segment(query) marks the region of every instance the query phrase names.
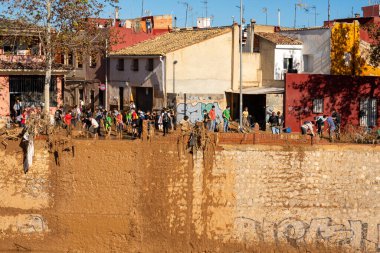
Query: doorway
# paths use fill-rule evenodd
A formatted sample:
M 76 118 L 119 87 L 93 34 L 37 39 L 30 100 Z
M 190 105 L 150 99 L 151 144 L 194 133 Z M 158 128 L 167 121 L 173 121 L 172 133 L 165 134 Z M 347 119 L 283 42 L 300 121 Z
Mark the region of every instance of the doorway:
M 124 110 L 124 87 L 119 87 L 119 110 Z
M 153 88 L 149 88 L 137 87 L 136 90 L 136 107 L 140 109 L 145 112 L 150 111 L 152 110 L 153 104 Z

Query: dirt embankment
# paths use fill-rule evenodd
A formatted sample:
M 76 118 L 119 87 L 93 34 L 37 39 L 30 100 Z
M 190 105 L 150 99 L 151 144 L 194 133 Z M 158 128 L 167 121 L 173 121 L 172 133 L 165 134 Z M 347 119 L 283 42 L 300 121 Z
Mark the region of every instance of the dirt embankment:
M 47 153 L 47 145 L 42 141 L 36 142 L 36 157 L 33 166 L 27 176 L 22 173 L 22 155 L 16 143 L 5 152 L 0 150 L 0 167 L 3 173 L 0 177 L 0 188 L 4 193 L 0 199 L 0 252 L 24 251 L 43 252 L 137 252 L 143 253 L 162 252 L 306 252 L 290 246 L 282 249 L 279 245 L 260 244 L 254 247 L 240 243 L 234 244 L 219 238 L 211 241 L 209 227 L 211 212 L 207 205 L 213 201 L 210 197 L 211 192 L 216 190 L 209 187 L 218 183 L 211 173 L 214 149 L 219 147 L 209 146 L 206 151 L 208 159 L 203 159 L 204 172 L 198 171 L 198 167 L 193 164 L 193 157 L 173 138 L 151 142 L 106 140 L 74 140 L 75 154 L 56 149 L 57 153 Z M 338 252 L 338 250 L 324 250 L 320 248 L 318 252 Z M 231 229 L 227 227 L 218 229 Z

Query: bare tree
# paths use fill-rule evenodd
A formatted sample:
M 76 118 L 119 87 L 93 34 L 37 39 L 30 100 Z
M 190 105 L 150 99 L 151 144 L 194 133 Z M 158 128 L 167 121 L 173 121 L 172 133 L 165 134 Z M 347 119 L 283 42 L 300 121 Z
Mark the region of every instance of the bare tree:
M 44 94 L 45 113 L 49 114 L 50 104 L 50 94 L 49 94 L 53 63 L 55 55 L 61 52 L 74 51 L 79 51 L 83 52 L 104 47 L 104 42 L 110 34 L 97 27 L 94 17 L 97 18 L 107 5 L 115 6 L 119 0 L 15 0 L 0 0 L 0 5 L 4 11 L 1 13 L 0 17 L 7 20 L 12 20 L 21 25 L 23 30 L 27 31 L 32 29 L 37 32 L 41 45 L 42 52 L 44 56 L 44 69 L 45 73 Z

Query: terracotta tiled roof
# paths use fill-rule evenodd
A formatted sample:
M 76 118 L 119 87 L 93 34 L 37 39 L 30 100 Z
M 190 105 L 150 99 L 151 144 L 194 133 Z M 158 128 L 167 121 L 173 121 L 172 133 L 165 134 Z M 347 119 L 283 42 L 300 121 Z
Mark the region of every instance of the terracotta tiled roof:
M 259 32 L 254 34 L 273 43 L 277 45 L 301 45 L 303 44 L 302 41 L 286 36 L 279 33 L 265 33 Z
M 164 55 L 167 53 L 175 51 L 179 49 L 187 47 L 197 43 L 219 36 L 228 32 L 232 30 L 229 26 L 225 28 L 214 28 L 210 29 L 190 30 L 185 30 L 175 31 L 162 35 L 150 40 L 145 41 L 130 47 L 111 53 L 111 55 L 129 55 L 133 56 L 144 55 Z

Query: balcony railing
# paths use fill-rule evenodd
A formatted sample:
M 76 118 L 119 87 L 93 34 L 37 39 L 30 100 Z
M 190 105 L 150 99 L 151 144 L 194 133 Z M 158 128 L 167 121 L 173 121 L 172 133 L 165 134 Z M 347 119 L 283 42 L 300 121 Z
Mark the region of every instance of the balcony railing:
M 16 55 L 0 54 L 0 61 L 2 61 L 12 63 L 20 63 L 25 64 L 36 63 L 40 63 L 44 62 L 44 56 L 38 55 Z

